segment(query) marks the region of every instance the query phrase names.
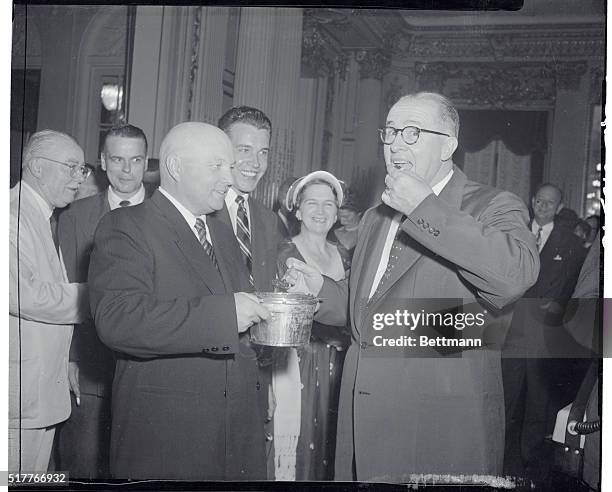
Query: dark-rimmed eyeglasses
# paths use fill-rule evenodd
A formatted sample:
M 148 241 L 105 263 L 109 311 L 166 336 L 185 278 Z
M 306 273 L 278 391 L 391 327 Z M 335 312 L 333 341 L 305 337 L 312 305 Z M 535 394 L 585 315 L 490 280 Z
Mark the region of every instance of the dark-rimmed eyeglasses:
M 413 145 L 418 141 L 420 133 L 422 132 L 439 135 L 450 137 L 449 134 L 431 130 L 421 128 L 414 126 L 407 126 L 401 129 L 394 128 L 394 127 L 388 126 L 378 129 L 381 141 L 388 146 L 393 143 L 398 133 L 400 133 L 404 142 L 409 145 Z
M 65 162 L 59 161 L 43 156 L 35 156 L 35 157 L 44 159 L 55 163 L 60 164 L 69 168 L 71 177 L 75 179 L 82 178 L 85 180 L 90 176 L 93 171 L 92 167 L 86 163 L 80 165 L 78 164 L 69 164 Z

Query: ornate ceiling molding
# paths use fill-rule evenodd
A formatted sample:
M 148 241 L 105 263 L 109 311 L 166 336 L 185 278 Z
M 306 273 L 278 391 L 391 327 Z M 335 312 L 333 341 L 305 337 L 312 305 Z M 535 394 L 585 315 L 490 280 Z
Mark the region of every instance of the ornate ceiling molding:
M 453 62 L 415 63 L 416 80 L 418 89 L 441 92 L 453 99 L 457 104 L 498 108 L 522 107 L 530 105 L 548 107 L 554 106 L 558 89 L 574 90 L 578 88 L 581 76 L 586 73 L 587 65 L 585 61 L 540 64 L 536 63 L 462 63 Z
M 390 65 L 391 58 L 390 60 L 389 52 L 383 49 L 379 49 L 375 50 L 360 50 L 355 53 L 355 59 L 359 65 L 360 79 L 368 79 L 366 78 L 381 80 L 387 72 Z
M 395 58 L 404 60 L 430 58 L 439 59 L 454 59 L 458 57 L 466 59 L 479 59 L 506 60 L 519 59 L 524 60 L 547 59 L 553 57 L 564 60 L 578 58 L 603 58 L 605 53 L 605 41 L 602 33 L 586 32 L 560 32 L 553 35 L 549 33 L 524 33 L 517 30 L 513 32 L 481 34 L 470 33 L 463 36 L 454 34 L 447 36 L 420 35 L 402 36 L 401 40 L 395 53 Z

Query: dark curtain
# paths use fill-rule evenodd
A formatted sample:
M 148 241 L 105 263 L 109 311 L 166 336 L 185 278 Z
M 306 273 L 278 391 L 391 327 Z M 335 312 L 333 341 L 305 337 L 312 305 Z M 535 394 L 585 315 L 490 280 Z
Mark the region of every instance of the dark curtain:
M 547 149 L 547 132 L 548 112 L 544 111 L 479 110 L 459 110 L 460 122 L 459 145 L 455 155 L 455 162 L 462 168 L 464 163 L 465 152 L 476 152 L 483 149 L 492 141 L 499 139 L 516 155 L 531 155 L 531 165 L 530 188 L 532 193 L 542 179 Z

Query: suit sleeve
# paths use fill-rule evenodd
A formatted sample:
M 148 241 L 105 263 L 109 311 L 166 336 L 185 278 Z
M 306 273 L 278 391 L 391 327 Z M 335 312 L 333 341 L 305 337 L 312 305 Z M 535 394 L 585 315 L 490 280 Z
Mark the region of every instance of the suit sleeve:
M 348 280 L 344 279 L 340 281 L 335 281 L 328 277 L 324 276 L 324 282 L 318 296 L 322 299 L 318 310 L 315 314 L 314 319 L 318 322 L 334 326 L 346 326 L 348 314 L 348 301 L 349 297 Z
M 101 341 L 114 350 L 143 358 L 149 358 L 168 355 L 193 354 L 211 351 L 220 355 L 235 353 L 238 349 L 238 333 L 234 295 L 194 295 L 190 297 L 160 298 L 156 295 L 155 284 L 164 280 L 155 278 L 156 262 L 173 261 L 170 257 L 156 257 L 135 220 L 125 214 L 107 214 L 102 220 L 96 232 L 89 270 L 91 305 L 97 331 Z
M 22 220 L 18 232 L 17 227 L 17 221 L 11 216 L 9 243 L 10 272 L 9 277 L 9 312 L 13 315 L 25 319 L 52 324 L 72 324 L 80 322 L 88 317 L 89 311 L 88 307 L 87 286 L 81 283 L 71 283 L 58 280 L 52 280 L 41 278 L 37 265 L 41 258 L 46 255 L 46 251 L 39 251 L 44 246 L 37 243 L 35 237 L 29 229 L 31 225 L 26 220 Z
M 526 290 L 537 281 L 539 270 L 539 256 L 534 237 L 526 227 L 528 216 L 526 208 L 520 199 L 511 193 L 501 192 L 491 198 L 490 202 L 478 216 L 474 217 L 466 212 L 453 208 L 433 194 L 429 195 L 407 218 L 401 226 L 406 232 L 434 253 L 457 266 L 459 275 L 475 288 L 479 296 L 497 308 L 501 308 L 521 297 Z

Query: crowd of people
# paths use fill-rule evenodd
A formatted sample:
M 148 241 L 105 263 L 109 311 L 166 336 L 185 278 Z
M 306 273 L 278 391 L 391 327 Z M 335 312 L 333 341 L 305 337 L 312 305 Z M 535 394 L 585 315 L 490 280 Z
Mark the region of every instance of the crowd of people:
M 149 153 L 146 135 L 130 123 L 114 127 L 107 132 L 100 158 L 109 186 L 98 194 L 74 201 L 79 188 L 92 172 L 77 141 L 63 133 L 46 129 L 32 135 L 23 150 L 22 179 L 11 191 L 10 268 L 10 379 L 9 470 L 68 470 L 74 479 L 325 480 L 409 482 L 424 474 L 500 476 L 507 472 L 510 437 L 520 440 L 514 474 L 529 474 L 540 462 L 542 445 L 554 422 L 553 405 L 572 400 L 589 363 L 574 357 L 569 373 L 549 354 L 548 327 L 561 325 L 588 251 L 599 247 L 597 218 L 562 218 L 563 194 L 558 185 L 542 183 L 529 206 L 512 193 L 471 181 L 451 159 L 459 141 L 459 115 L 449 100 L 435 92 L 404 95 L 393 105 L 380 132 L 387 173 L 381 203 L 364 213 L 355 195 L 331 173 L 320 170 L 282 182 L 275 212 L 252 196 L 268 167 L 272 122 L 261 110 L 245 106 L 230 108 L 215 126 L 197 122 L 180 123 L 168 132 L 159 148 L 159 188 L 150 190 L 143 185 Z M 372 316 L 402 309 L 417 312 L 447 308 L 450 299 L 456 311 L 480 309 L 488 314 L 481 347 L 456 351 L 380 349 L 373 344 Z M 271 316 L 255 293 L 273 291 L 280 278 L 290 292 L 310 293 L 320 299 L 309 344 L 293 348 L 259 346 L 249 341 L 249 327 Z

